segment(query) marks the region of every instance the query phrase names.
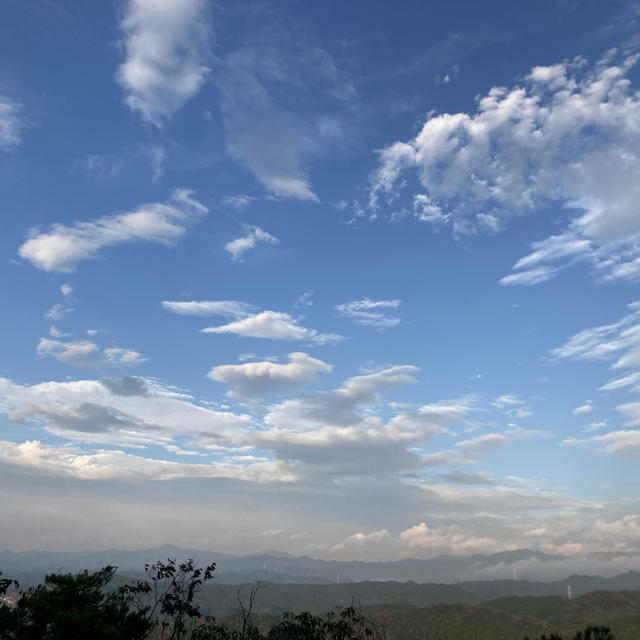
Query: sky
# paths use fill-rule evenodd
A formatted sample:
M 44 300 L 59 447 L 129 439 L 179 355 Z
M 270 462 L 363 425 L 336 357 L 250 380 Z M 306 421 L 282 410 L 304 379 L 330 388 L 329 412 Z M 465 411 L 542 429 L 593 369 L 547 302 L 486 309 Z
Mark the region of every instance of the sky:
M 140 0 L 92 3 L 6 0 L 0 9 L 0 187 L 2 191 L 0 357 L 0 548 L 14 550 L 135 549 L 165 544 L 238 553 L 272 550 L 316 557 L 372 560 L 492 552 L 525 547 L 593 563 L 602 557 L 640 568 L 640 398 L 640 2 L 609 0 L 339 2 Z

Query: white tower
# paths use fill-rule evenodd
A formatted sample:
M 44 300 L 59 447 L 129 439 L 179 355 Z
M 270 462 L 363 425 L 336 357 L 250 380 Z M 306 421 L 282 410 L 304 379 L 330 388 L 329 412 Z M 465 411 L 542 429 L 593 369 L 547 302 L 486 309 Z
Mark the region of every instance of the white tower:
M 568 585 L 567 588 L 567 596 L 570 601 L 572 598 L 572 589 L 570 585 Z

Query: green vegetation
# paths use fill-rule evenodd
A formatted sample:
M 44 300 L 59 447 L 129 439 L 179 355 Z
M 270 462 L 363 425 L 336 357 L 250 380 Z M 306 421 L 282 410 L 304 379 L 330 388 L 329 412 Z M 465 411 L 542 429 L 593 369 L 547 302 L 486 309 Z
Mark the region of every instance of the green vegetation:
M 3 603 L 0 607 L 0 639 L 5 640 L 125 640 L 142 640 L 147 637 L 152 625 L 146 608 L 132 609 L 132 598 L 123 587 L 108 592 L 105 588 L 115 574 L 115 568 L 108 566 L 94 573 L 82 572 L 76 575 L 66 574 L 52 574 L 47 576 L 44 583 L 21 593 L 14 606 Z M 5 595 L 9 586 L 3 581 Z

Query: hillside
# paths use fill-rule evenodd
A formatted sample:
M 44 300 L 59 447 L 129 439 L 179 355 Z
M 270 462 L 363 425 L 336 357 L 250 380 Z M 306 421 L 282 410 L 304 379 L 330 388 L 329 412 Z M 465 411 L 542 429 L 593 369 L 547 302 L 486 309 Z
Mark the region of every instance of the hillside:
M 593 592 L 570 601 L 559 597 L 518 597 L 504 598 L 475 605 L 438 605 L 418 608 L 414 607 L 389 605 L 364 608 L 364 613 L 375 618 L 384 629 L 387 637 L 394 640 L 504 640 L 522 639 L 556 631 L 567 637 L 589 624 L 595 624 L 609 626 L 618 640 L 637 640 L 640 636 L 640 592 L 621 591 L 617 592 Z
M 560 599 L 567 596 L 567 585 L 571 585 L 574 597 L 596 590 L 608 590 L 613 591 L 631 586 L 640 592 L 640 572 L 630 572 L 610 579 L 582 576 L 552 583 L 538 583 L 511 580 L 476 582 L 453 584 L 442 584 L 388 581 L 382 582 L 369 581 L 339 584 L 287 584 L 265 583 L 255 599 L 255 611 L 263 613 L 280 613 L 284 611 L 310 611 L 316 613 L 324 612 L 336 606 L 349 606 L 353 601 L 364 605 L 409 605 L 419 607 L 438 604 L 474 604 L 496 599 L 516 597 L 518 601 L 531 597 Z M 204 609 L 210 615 L 230 614 L 238 610 L 238 589 L 247 594 L 252 585 L 247 584 L 239 586 L 213 583 L 202 588 L 200 596 Z

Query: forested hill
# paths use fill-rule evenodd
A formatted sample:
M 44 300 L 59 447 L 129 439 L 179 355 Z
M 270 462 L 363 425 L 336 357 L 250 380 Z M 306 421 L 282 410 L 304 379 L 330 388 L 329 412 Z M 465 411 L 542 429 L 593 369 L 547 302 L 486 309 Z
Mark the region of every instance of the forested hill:
M 462 583 L 457 585 L 404 583 L 392 581 L 382 582 L 369 581 L 330 585 L 265 583 L 256 596 L 254 608 L 255 612 L 272 613 L 310 611 L 314 613 L 326 612 L 336 606 L 348 606 L 355 602 L 364 605 L 407 605 L 420 607 L 439 604 L 477 604 L 498 598 L 511 597 L 554 596 L 560 601 L 567 596 L 567 585 L 571 585 L 573 597 L 597 590 L 640 589 L 640 572 L 631 572 L 609 579 L 585 576 L 574 576 L 565 580 L 552 583 L 536 583 L 524 581 L 495 581 Z M 203 587 L 199 597 L 205 611 L 210 615 L 229 614 L 238 611 L 238 595 L 248 594 L 253 585 L 220 585 L 215 583 Z
M 393 605 L 365 607 L 363 613 L 375 617 L 384 628 L 386 637 L 396 640 L 507 640 L 538 637 L 542 634 L 558 633 L 565 638 L 572 637 L 579 630 L 589 624 L 608 626 L 618 640 L 638 640 L 640 636 L 640 591 L 600 591 L 586 594 L 578 598 L 570 600 L 559 596 L 502 598 L 477 605 L 453 605 L 443 604 L 417 608 L 406 606 Z
M 390 640 L 521 640 L 526 637 L 535 638 L 555 632 L 566 638 L 570 638 L 579 630 L 590 624 L 608 626 L 615 635 L 616 640 L 637 640 L 640 636 L 640 591 L 598 591 L 570 600 L 557 596 L 512 597 L 493 600 L 478 604 L 438 604 L 421 607 L 395 604 L 370 605 L 362 607 L 362 613 L 374 621 L 382 636 Z M 262 613 L 254 615 L 254 621 L 265 630 L 279 620 L 279 615 Z M 240 621 L 237 616 L 221 616 L 217 619 L 232 626 Z

